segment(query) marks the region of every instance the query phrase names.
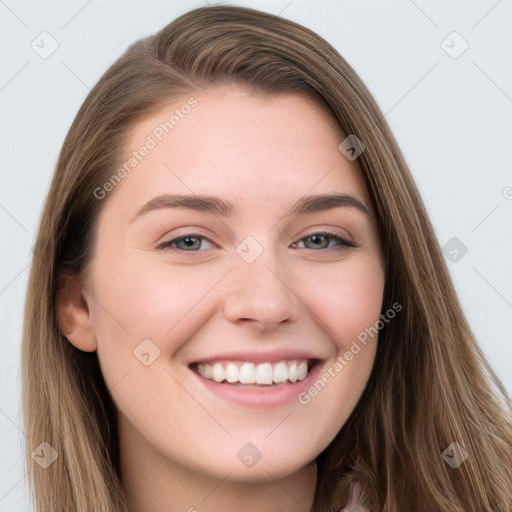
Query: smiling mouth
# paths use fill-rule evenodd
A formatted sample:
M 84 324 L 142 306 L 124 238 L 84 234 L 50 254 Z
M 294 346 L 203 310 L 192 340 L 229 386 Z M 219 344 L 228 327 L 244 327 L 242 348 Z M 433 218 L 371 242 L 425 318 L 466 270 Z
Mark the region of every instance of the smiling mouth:
M 214 363 L 200 362 L 194 363 L 190 365 L 191 369 L 204 378 L 218 383 L 225 384 L 241 388 L 253 389 L 270 388 L 285 385 L 292 385 L 306 378 L 312 367 L 316 364 L 315 360 L 304 360 L 284 360 L 274 363 L 268 362 L 264 362 L 256 364 L 251 362 L 235 361 L 219 361 Z

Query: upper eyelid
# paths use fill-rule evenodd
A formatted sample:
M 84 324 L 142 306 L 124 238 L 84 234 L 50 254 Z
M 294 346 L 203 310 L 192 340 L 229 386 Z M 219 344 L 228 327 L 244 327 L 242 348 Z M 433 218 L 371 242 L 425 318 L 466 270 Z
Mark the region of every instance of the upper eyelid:
M 307 232 L 300 237 L 295 240 L 299 240 L 305 237 L 315 234 L 323 233 L 328 234 L 332 236 L 337 236 L 341 238 L 345 238 L 352 239 L 352 237 L 348 231 L 344 228 L 339 227 L 335 228 L 311 227 Z M 176 229 L 179 230 L 183 229 L 182 233 L 173 236 L 168 240 L 174 240 L 178 239 L 182 237 L 193 236 L 200 236 L 205 238 L 213 242 L 210 235 L 204 233 L 203 228 L 191 226 L 186 227 L 178 228 Z M 347 235 L 340 233 L 335 232 L 336 229 L 342 230 Z M 232 236 L 234 239 L 234 234 L 230 229 L 230 233 Z
M 169 244 L 174 243 L 185 238 L 190 237 L 202 238 L 206 240 L 213 245 L 217 245 L 210 237 L 199 232 L 190 231 L 185 233 L 174 236 L 157 244 L 157 248 L 166 248 L 162 246 L 165 246 Z M 352 240 L 348 239 L 342 235 L 338 234 L 326 229 L 318 229 L 310 231 L 294 241 L 293 244 L 300 242 L 309 237 L 315 235 L 325 235 L 353 244 Z M 201 252 L 199 251 L 182 251 L 185 252 Z
M 202 238 L 206 240 L 213 245 L 217 245 L 211 238 L 201 233 L 188 232 L 171 237 L 170 239 L 165 239 L 155 245 L 157 248 L 161 248 L 161 247 L 178 241 L 188 237 Z

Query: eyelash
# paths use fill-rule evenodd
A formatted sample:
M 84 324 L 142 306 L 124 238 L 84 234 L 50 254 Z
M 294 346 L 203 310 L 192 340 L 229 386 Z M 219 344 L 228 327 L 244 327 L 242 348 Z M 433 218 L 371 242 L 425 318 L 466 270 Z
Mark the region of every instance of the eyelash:
M 320 250 L 342 250 L 348 248 L 356 248 L 355 244 L 331 232 L 325 231 L 321 231 L 312 233 L 300 239 L 299 242 L 314 236 L 326 236 L 339 242 L 333 247 L 328 247 Z M 172 247 L 170 245 L 186 238 L 197 238 L 206 240 L 213 244 L 209 239 L 200 233 L 186 233 L 186 234 L 178 236 L 172 239 L 160 243 L 155 247 L 162 250 L 167 249 L 180 252 L 202 252 L 199 250 L 193 250 L 189 251 Z M 296 246 L 297 241 L 292 244 Z M 308 250 L 318 251 L 314 249 L 310 249 Z

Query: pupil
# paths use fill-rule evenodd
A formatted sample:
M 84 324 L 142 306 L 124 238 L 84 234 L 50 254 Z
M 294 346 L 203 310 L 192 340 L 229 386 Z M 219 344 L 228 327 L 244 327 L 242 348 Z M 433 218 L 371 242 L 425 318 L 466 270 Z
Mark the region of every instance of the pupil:
M 311 240 L 315 245 L 322 244 L 322 240 L 323 241 L 327 240 L 327 237 L 324 235 L 313 235 L 311 238 Z
M 197 240 L 193 237 L 187 237 L 183 239 L 184 244 L 188 247 L 192 247 L 195 245 L 196 241 Z

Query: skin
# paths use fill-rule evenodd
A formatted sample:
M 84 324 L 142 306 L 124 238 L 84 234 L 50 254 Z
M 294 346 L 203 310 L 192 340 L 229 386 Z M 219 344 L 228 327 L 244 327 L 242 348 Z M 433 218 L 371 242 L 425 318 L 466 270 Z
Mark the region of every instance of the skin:
M 384 264 L 374 217 L 349 206 L 298 215 L 286 215 L 290 205 L 306 194 L 347 193 L 372 208 L 356 162 L 349 161 L 337 148 L 345 136 L 325 110 L 300 95 L 263 96 L 229 84 L 194 93 L 198 105 L 107 195 L 98 222 L 93 259 L 82 282 L 70 281 L 61 287 L 58 310 L 61 326 L 69 341 L 80 350 L 97 352 L 104 378 L 118 408 L 122 477 L 131 512 L 207 511 L 301 511 L 312 506 L 316 477 L 315 458 L 325 449 L 346 421 L 365 388 L 375 358 L 376 340 L 369 343 L 310 402 L 261 409 L 229 402 L 205 390 L 187 365 L 205 356 L 232 350 L 262 351 L 290 347 L 308 350 L 322 358 L 325 372 L 362 332 L 380 318 L 384 285 Z M 232 202 L 239 212 L 231 217 L 183 209 L 160 208 L 133 219 L 145 202 L 164 193 L 217 195 Z M 188 95 L 132 126 L 127 153 L 140 147 L 155 127 L 186 102 Z M 198 251 L 187 250 L 182 240 L 178 248 L 156 249 L 158 243 L 199 231 L 204 238 Z M 264 252 L 250 265 L 237 254 L 236 246 L 249 235 L 259 242 Z M 143 339 L 151 339 L 161 354 L 147 367 L 133 353 Z M 328 230 L 357 244 L 356 248 L 340 246 L 331 238 L 329 248 L 306 237 Z M 248 441 L 256 445 L 263 457 L 249 469 L 235 455 Z

